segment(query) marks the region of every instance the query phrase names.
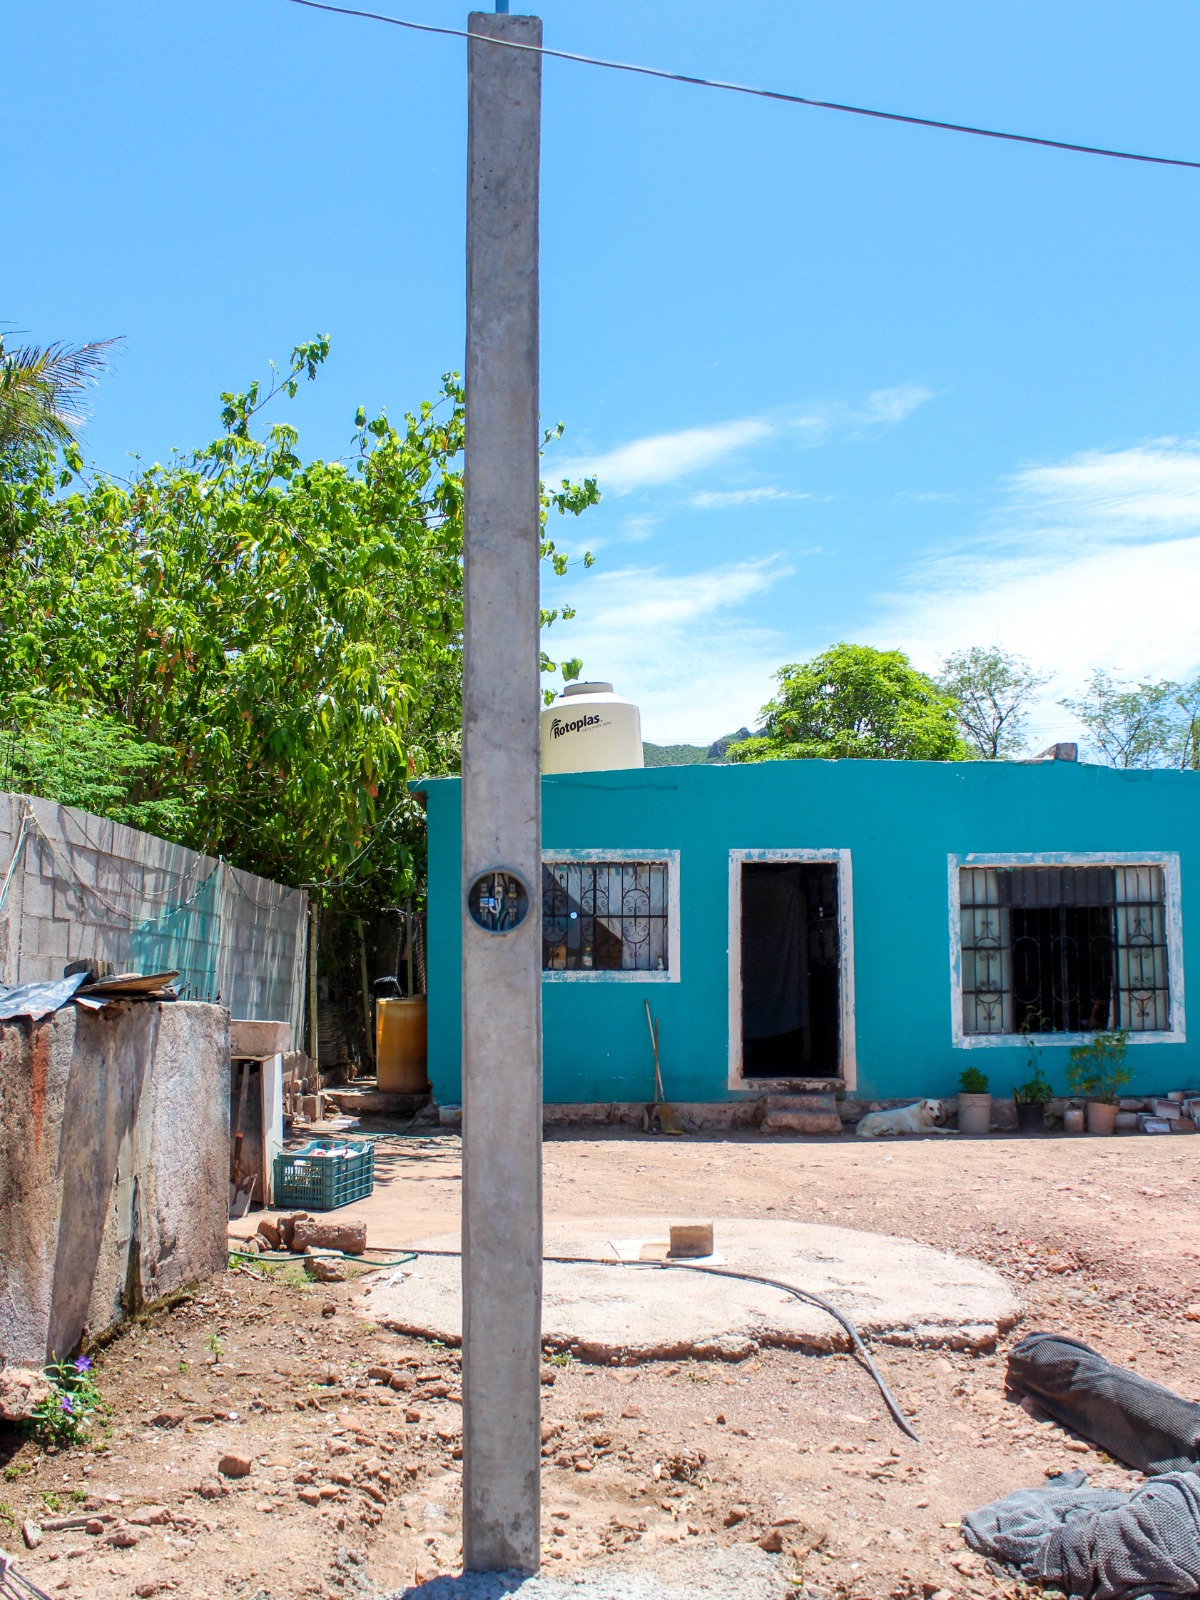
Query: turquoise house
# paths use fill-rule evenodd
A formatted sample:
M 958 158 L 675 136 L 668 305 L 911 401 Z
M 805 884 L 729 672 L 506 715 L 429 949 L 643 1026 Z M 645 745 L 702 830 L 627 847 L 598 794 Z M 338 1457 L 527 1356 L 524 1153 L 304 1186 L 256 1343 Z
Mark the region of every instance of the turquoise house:
M 1134 1093 L 1200 1086 L 1200 1046 L 1187 1040 L 1184 993 L 1200 972 L 1200 773 L 1120 771 L 1056 759 L 1031 762 L 794 761 L 575 773 L 543 777 L 544 1097 L 547 1103 L 644 1102 L 653 1096 L 645 1001 L 659 1021 L 665 1093 L 674 1102 L 717 1103 L 825 1084 L 863 1100 L 952 1095 L 966 1066 L 982 1068 L 997 1095 L 1026 1079 L 1034 1046 L 1057 1093 L 1063 1093 L 1068 1050 L 1104 1028 L 1128 1028 Z M 438 1104 L 461 1101 L 460 782 L 444 778 L 418 784 L 427 804 L 429 848 L 428 981 L 429 1073 Z

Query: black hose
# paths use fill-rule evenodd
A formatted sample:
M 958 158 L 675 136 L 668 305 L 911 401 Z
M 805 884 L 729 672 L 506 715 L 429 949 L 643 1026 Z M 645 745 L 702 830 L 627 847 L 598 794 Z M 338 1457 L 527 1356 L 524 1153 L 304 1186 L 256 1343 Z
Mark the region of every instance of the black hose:
M 822 1310 L 836 1321 L 848 1335 L 854 1352 L 876 1384 L 891 1416 L 903 1433 L 918 1444 L 922 1443 L 883 1379 L 857 1329 L 847 1316 L 821 1296 L 777 1279 L 723 1267 L 704 1266 L 694 1262 L 680 1261 L 626 1262 L 619 1259 L 545 1255 L 542 1260 L 556 1264 L 682 1270 L 753 1283 L 774 1288 Z M 405 1264 L 420 1255 L 461 1260 L 461 1250 L 419 1249 L 408 1251 L 392 1261 L 367 1261 L 364 1256 L 329 1249 L 321 1251 L 323 1255 L 342 1256 L 363 1266 L 374 1268 Z M 231 1247 L 228 1253 L 248 1260 L 263 1259 L 271 1262 L 306 1259 L 291 1252 L 248 1253 Z M 398 1247 L 374 1246 L 372 1252 Z
M 903 1433 L 919 1445 L 922 1441 L 909 1422 L 877 1369 L 867 1348 L 853 1323 L 833 1305 L 820 1296 L 773 1278 L 722 1268 L 707 1267 L 676 1261 L 661 1264 L 673 1269 L 681 1268 L 770 1286 L 789 1294 L 824 1311 L 838 1322 L 849 1336 L 855 1353 L 873 1378 L 892 1417 Z
M 838 1322 L 850 1339 L 853 1350 L 876 1384 L 891 1416 L 903 1433 L 917 1444 L 922 1443 L 886 1384 L 856 1328 L 849 1318 L 823 1297 L 777 1279 L 723 1267 L 702 1266 L 696 1263 L 683 1261 L 625 1262 L 618 1259 L 547 1255 L 542 1260 L 556 1264 L 661 1269 L 682 1270 L 743 1281 L 774 1288 L 821 1309 Z M 461 1259 L 461 1250 L 414 1249 L 414 1255 Z

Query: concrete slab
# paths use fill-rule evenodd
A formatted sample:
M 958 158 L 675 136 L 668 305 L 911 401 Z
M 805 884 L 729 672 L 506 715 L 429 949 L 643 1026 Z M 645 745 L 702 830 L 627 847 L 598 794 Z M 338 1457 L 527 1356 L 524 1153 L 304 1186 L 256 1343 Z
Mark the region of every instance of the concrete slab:
M 230 1055 L 235 1058 L 264 1059 L 291 1050 L 292 1028 L 290 1022 L 234 1018 L 230 1022 Z
M 546 1256 L 603 1258 L 604 1264 L 570 1265 L 546 1261 L 543 1309 L 543 1346 L 598 1363 L 630 1363 L 654 1359 L 743 1359 L 763 1345 L 822 1351 L 847 1347 L 846 1335 L 827 1313 L 772 1288 L 671 1266 L 621 1264 L 611 1241 L 665 1238 L 669 1222 L 643 1217 L 560 1221 L 547 1227 Z M 772 1277 L 828 1299 L 853 1321 L 863 1336 L 894 1344 L 986 1349 L 1020 1317 L 1019 1301 L 1004 1280 L 989 1267 L 909 1240 L 848 1229 L 782 1221 L 717 1221 L 715 1243 L 731 1269 Z M 461 1340 L 460 1261 L 453 1256 L 428 1256 L 364 1279 L 357 1306 L 363 1317 L 401 1332 L 457 1343 Z M 447 1233 L 424 1240 L 416 1248 L 457 1251 L 458 1235 Z

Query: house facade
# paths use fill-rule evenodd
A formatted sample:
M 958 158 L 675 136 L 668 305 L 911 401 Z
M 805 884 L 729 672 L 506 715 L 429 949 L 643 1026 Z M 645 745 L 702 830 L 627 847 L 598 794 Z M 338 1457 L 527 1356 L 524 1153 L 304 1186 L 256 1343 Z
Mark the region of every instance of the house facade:
M 650 1101 L 653 1067 L 645 1004 L 659 1023 L 665 1095 L 674 1102 L 720 1103 L 821 1082 L 861 1100 L 951 1096 L 968 1065 L 984 1071 L 994 1096 L 1011 1093 L 1038 1060 L 1057 1093 L 1064 1093 L 1068 1051 L 1102 1029 L 1127 1028 L 1133 1094 L 1200 1086 L 1200 1047 L 1187 1040 L 1185 995 L 1200 937 L 1200 777 L 1190 772 L 1126 772 L 1069 762 L 782 761 L 565 774 L 543 777 L 542 943 L 545 1101 L 550 1104 Z M 429 1073 L 438 1104 L 461 1102 L 461 848 L 459 780 L 424 781 L 429 833 Z

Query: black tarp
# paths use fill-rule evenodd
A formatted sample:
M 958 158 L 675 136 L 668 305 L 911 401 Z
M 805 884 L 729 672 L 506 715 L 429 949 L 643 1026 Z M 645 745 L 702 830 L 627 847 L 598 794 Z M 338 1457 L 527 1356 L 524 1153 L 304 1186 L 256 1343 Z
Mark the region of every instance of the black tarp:
M 1083 1473 L 1066 1473 L 1036 1488 L 1022 1489 L 966 1515 L 962 1525 L 964 1540 L 976 1552 L 1017 1571 L 1027 1579 L 1084 1600 L 1161 1600 L 1200 1594 L 1200 1478 L 1184 1471 L 1151 1478 L 1131 1493 L 1088 1488 Z
M 800 865 L 748 863 L 743 866 L 741 911 L 742 925 L 742 1036 L 749 1041 L 777 1038 L 808 1026 L 807 912 Z
M 1089 1440 L 1128 1465 L 1149 1475 L 1194 1470 L 1200 1462 L 1200 1406 L 1141 1376 L 1115 1366 L 1088 1345 L 1067 1336 L 1033 1332 L 1014 1346 L 1009 1356 L 1007 1377 L 1009 1388 L 1032 1397 L 1044 1411 L 1074 1433 Z

